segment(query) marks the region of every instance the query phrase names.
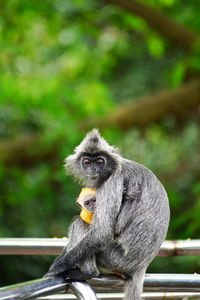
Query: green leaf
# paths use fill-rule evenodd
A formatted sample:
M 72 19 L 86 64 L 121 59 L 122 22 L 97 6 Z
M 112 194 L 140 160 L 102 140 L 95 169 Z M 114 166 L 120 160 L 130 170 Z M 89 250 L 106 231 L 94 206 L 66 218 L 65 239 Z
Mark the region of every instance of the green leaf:
M 183 62 L 178 62 L 173 69 L 171 73 L 170 79 L 170 83 L 172 87 L 176 87 L 180 85 L 182 82 L 184 78 L 184 76 L 186 72 L 187 68 L 186 69 L 186 64 Z
M 147 40 L 148 48 L 151 55 L 156 58 L 160 58 L 163 57 L 165 51 L 165 47 L 164 42 L 159 36 L 155 35 L 150 35 Z

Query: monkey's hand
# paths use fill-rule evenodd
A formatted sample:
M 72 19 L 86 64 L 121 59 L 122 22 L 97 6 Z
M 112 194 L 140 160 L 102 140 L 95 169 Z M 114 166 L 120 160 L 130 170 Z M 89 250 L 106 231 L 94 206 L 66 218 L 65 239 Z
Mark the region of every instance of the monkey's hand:
M 57 257 L 54 261 L 50 267 L 48 271 L 45 275 L 45 277 L 54 276 L 60 276 L 64 278 L 67 276 L 67 272 L 72 269 L 73 265 L 72 265 L 65 260 L 65 256 L 63 252 L 62 254 Z
M 68 270 L 67 265 L 66 267 L 64 262 L 63 264 L 61 257 L 59 255 L 55 260 L 51 266 L 49 270 L 45 275 L 45 277 L 59 276 L 65 279 L 65 280 L 84 281 L 85 281 L 93 277 L 94 277 L 98 276 L 98 272 L 96 273 L 95 271 L 91 272 L 86 271 L 84 272 L 77 267 Z

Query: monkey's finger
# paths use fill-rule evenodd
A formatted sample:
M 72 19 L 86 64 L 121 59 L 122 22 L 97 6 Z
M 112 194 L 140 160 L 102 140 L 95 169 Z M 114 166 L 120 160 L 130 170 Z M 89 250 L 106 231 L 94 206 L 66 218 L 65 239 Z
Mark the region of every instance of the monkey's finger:
M 65 278 L 67 276 L 67 272 L 64 267 L 65 266 L 61 266 L 59 267 L 51 268 L 51 266 L 48 272 L 46 273 L 44 277 L 48 277 L 59 276 Z
M 90 275 L 92 274 L 88 274 L 83 272 L 78 268 L 74 268 L 76 269 L 72 269 L 66 272 L 65 280 L 83 281 L 85 281 L 93 277 L 93 276 Z
M 72 269 L 72 267 L 64 258 L 64 256 L 58 256 L 54 261 L 52 265 L 50 267 L 47 273 L 46 272 L 46 277 L 51 276 L 59 276 L 63 277 L 65 275 L 61 276 L 62 275 L 60 274 L 65 273 L 71 269 Z

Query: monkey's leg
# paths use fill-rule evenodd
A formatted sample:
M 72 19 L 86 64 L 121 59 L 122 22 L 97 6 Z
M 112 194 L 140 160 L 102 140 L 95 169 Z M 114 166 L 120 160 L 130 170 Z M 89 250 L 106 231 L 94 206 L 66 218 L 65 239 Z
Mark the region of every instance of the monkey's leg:
M 99 276 L 99 271 L 96 265 L 96 260 L 94 255 L 91 255 L 81 262 L 77 267 L 77 268 L 67 271 L 67 276 L 65 277 L 74 280 L 83 281 Z
M 99 271 L 96 264 L 96 259 L 95 255 L 90 255 L 92 256 L 87 257 L 84 261 L 79 264 L 80 269 L 83 273 L 88 274 L 86 275 L 90 277 L 90 278 L 99 276 Z
M 71 279 L 77 281 L 84 281 L 90 279 L 94 277 L 98 277 L 99 275 L 99 271 L 96 265 L 96 259 L 94 255 L 93 255 L 86 257 L 82 262 L 77 265 L 77 267 L 70 270 L 64 273 L 65 280 L 66 279 Z
M 125 296 L 124 300 L 141 300 L 141 295 L 143 288 L 144 277 L 145 273 L 148 263 L 140 260 L 136 258 L 129 256 L 125 254 L 123 249 L 121 246 L 114 243 L 108 247 L 98 254 L 97 259 L 97 265 L 110 271 L 118 271 L 125 275 L 127 279 L 126 280 Z

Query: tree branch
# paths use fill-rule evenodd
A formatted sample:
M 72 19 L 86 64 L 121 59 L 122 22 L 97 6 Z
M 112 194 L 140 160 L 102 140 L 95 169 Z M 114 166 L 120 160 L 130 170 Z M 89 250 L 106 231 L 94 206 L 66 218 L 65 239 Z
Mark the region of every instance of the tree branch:
M 179 162 L 179 165 L 172 171 L 164 172 L 160 173 L 160 176 L 158 176 L 161 181 L 161 182 L 165 183 L 165 186 L 172 186 L 181 178 L 191 173 L 197 177 L 199 178 L 200 170 L 200 163 L 199 165 L 200 158 L 200 154 L 199 156 L 200 150 L 199 153 L 193 155 L 192 159 L 190 159 L 183 161 Z
M 144 98 L 137 102 L 132 102 L 120 106 L 114 111 L 104 120 L 86 120 L 81 125 L 81 129 L 87 129 L 94 126 L 101 128 L 109 126 L 118 127 L 122 129 L 128 129 L 134 126 L 143 127 L 148 125 L 149 123 L 158 121 L 167 114 L 173 114 L 177 116 L 184 113 L 188 114 L 188 111 L 195 108 L 197 109 L 200 105 L 200 80 L 196 79 L 180 87 L 174 91 L 164 91 Z M 59 148 L 65 137 L 60 137 L 56 140 L 47 142 L 42 135 L 32 135 L 6 141 L 0 143 L 0 161 L 7 166 L 17 165 L 26 166 L 32 165 L 36 162 L 41 161 L 46 161 L 58 158 Z
M 116 4 L 133 14 L 135 14 L 146 20 L 147 23 L 153 27 L 158 31 L 173 41 L 179 44 L 188 50 L 192 48 L 195 41 L 199 38 L 198 34 L 187 28 L 182 25 L 180 25 L 175 21 L 165 15 L 161 12 L 156 10 L 156 9 L 151 7 L 144 3 L 132 0 L 126 1 L 128 0 L 104 0 L 109 3 Z
M 8 140 L 1 142 L 0 147 L 0 160 L 3 164 L 7 166 L 12 165 L 30 166 L 39 161 L 44 160 L 46 161 L 51 160 L 57 156 L 58 152 L 58 145 L 60 145 L 60 140 L 53 141 L 47 142 L 42 135 L 36 135 L 23 136 L 13 139 Z
M 127 129 L 133 127 L 133 126 L 144 127 L 150 123 L 158 121 L 167 114 L 171 114 L 177 116 L 181 115 L 188 112 L 190 110 L 196 108 L 200 105 L 200 79 L 196 79 L 182 86 L 175 90 L 169 91 L 170 90 L 165 90 L 153 95 L 145 97 L 139 101 L 135 101 L 127 103 L 117 107 L 117 109 L 111 113 L 109 115 L 105 120 L 93 120 L 85 122 L 86 127 L 90 127 L 95 126 L 102 128 L 109 126 L 116 127 L 123 129 Z

